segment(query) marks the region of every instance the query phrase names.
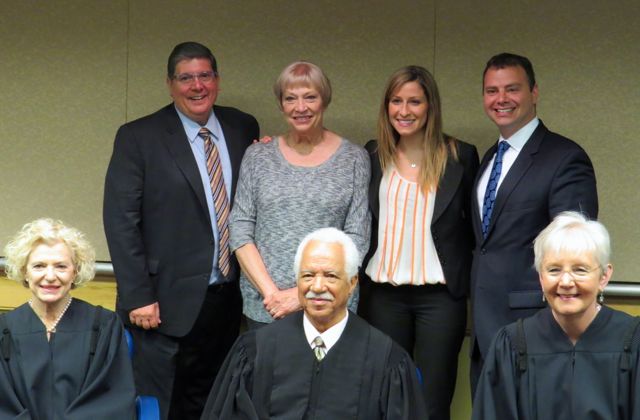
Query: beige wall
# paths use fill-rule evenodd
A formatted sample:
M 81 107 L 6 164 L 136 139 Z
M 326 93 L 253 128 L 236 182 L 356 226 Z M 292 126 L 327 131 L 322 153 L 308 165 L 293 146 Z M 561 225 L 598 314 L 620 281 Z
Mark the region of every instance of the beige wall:
M 238 107 L 256 115 L 265 134 L 277 133 L 284 128 L 271 93 L 271 84 L 281 69 L 295 59 L 309 59 L 327 71 L 334 85 L 334 101 L 328 111 L 326 126 L 361 144 L 374 135 L 376 115 L 383 85 L 389 73 L 402 65 L 416 63 L 432 69 L 441 86 L 447 131 L 477 145 L 481 154 L 496 140 L 497 132 L 482 112 L 480 76 L 485 62 L 492 54 L 506 50 L 530 56 L 537 72 L 541 95 L 539 115 L 550 128 L 578 141 L 589 153 L 596 167 L 602 219 L 612 231 L 617 281 L 640 281 L 634 243 L 640 236 L 634 209 L 639 208 L 640 152 L 634 135 L 640 134 L 640 48 L 639 3 L 634 0 L 614 1 L 543 0 L 510 2 L 461 0 L 451 1 L 366 1 L 344 0 L 305 2 L 250 0 L 238 1 L 118 0 L 100 1 L 72 0 L 2 2 L 0 17 L 0 160 L 0 221 L 0 245 L 25 222 L 44 215 L 60 218 L 87 232 L 102 260 L 109 260 L 101 223 L 102 185 L 115 131 L 120 124 L 152 112 L 169 101 L 164 84 L 166 57 L 176 43 L 192 39 L 209 45 L 219 60 L 223 83 L 219 103 Z

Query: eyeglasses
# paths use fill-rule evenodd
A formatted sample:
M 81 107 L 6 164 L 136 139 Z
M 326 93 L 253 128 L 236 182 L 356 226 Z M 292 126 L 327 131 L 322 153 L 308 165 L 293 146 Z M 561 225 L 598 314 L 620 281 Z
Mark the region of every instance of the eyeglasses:
M 212 81 L 217 75 L 217 73 L 213 71 L 209 71 L 205 72 L 201 72 L 196 74 L 190 73 L 184 73 L 173 76 L 173 79 L 177 80 L 180 84 L 187 85 L 191 84 L 198 80 L 202 83 L 207 83 Z
M 549 278 L 556 281 L 561 280 L 566 272 L 574 281 L 584 281 L 590 279 L 590 274 L 599 269 L 600 269 L 599 265 L 593 268 L 584 267 L 580 266 L 572 267 L 569 269 L 562 269 L 558 267 L 551 266 L 549 267 L 543 268 L 543 273 Z

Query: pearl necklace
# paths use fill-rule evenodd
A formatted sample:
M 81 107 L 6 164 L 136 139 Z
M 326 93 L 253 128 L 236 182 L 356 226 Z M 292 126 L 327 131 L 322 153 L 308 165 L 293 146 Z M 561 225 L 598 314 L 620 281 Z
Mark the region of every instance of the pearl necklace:
M 46 331 L 49 334 L 54 333 L 56 332 L 56 328 L 62 317 L 63 317 L 70 305 L 72 300 L 72 297 L 70 296 L 67 302 L 62 310 L 50 328 L 46 328 L 46 323 L 42 320 L 45 325 Z M 33 299 L 31 298 L 28 302 L 29 306 L 33 309 Z

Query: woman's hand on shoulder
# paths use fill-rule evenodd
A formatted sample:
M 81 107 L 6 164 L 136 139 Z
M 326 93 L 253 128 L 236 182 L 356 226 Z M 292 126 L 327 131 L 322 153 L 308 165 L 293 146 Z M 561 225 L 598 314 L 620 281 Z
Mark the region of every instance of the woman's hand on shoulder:
M 257 143 L 267 144 L 274 140 L 272 136 L 264 136 L 259 139 L 254 139 L 253 142 L 254 144 Z

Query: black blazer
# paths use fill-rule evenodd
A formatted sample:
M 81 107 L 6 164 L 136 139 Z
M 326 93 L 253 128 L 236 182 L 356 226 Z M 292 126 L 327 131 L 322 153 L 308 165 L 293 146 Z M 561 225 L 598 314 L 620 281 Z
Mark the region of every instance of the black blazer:
M 128 323 L 128 311 L 159 301 L 161 322 L 158 331 L 178 338 L 190 331 L 202 305 L 211 271 L 214 248 L 214 239 L 203 185 L 196 162 L 174 105 L 170 104 L 154 113 L 121 126 L 116 135 L 112 157 L 106 174 L 103 213 L 104 227 L 118 285 L 116 308 L 124 321 Z M 241 162 L 245 150 L 259 134 L 258 124 L 254 117 L 233 108 L 214 106 L 214 112 L 223 130 L 232 166 L 232 198 L 234 195 Z M 237 281 L 240 269 L 234 258 L 228 280 Z
M 581 211 L 591 218 L 597 218 L 598 206 L 595 175 L 591 162 L 585 151 L 574 142 L 550 131 L 541 122 L 521 151 L 498 190 L 487 237 L 483 238 L 481 227 L 481 216 L 476 194 L 478 180 L 485 171 L 497 148 L 497 144 L 490 148 L 484 156 L 474 186 L 474 198 L 472 215 L 474 232 L 476 240 L 471 278 L 471 300 L 474 325 L 472 338 L 476 340 L 482 355 L 486 356 L 491 340 L 499 328 L 517 320 L 531 315 L 544 306 L 539 278 L 534 268 L 533 241 L 540 231 L 545 228 L 558 213 L 568 210 Z
M 471 263 L 471 252 L 473 248 L 473 236 L 470 215 L 472 200 L 472 185 L 478 168 L 479 160 L 475 146 L 457 140 L 458 162 L 449 156 L 443 177 L 440 181 L 436 195 L 433 217 L 431 223 L 431 232 L 449 291 L 455 298 L 463 298 L 468 294 L 469 284 L 469 275 Z M 364 272 L 369 261 L 376 251 L 378 243 L 379 211 L 379 191 L 381 180 L 383 175 L 377 151 L 377 144 L 376 140 L 371 140 L 364 146 L 370 155 L 372 173 L 369 191 L 369 203 L 372 215 L 372 224 L 371 245 L 363 263 L 361 274 L 364 278 L 368 278 Z

